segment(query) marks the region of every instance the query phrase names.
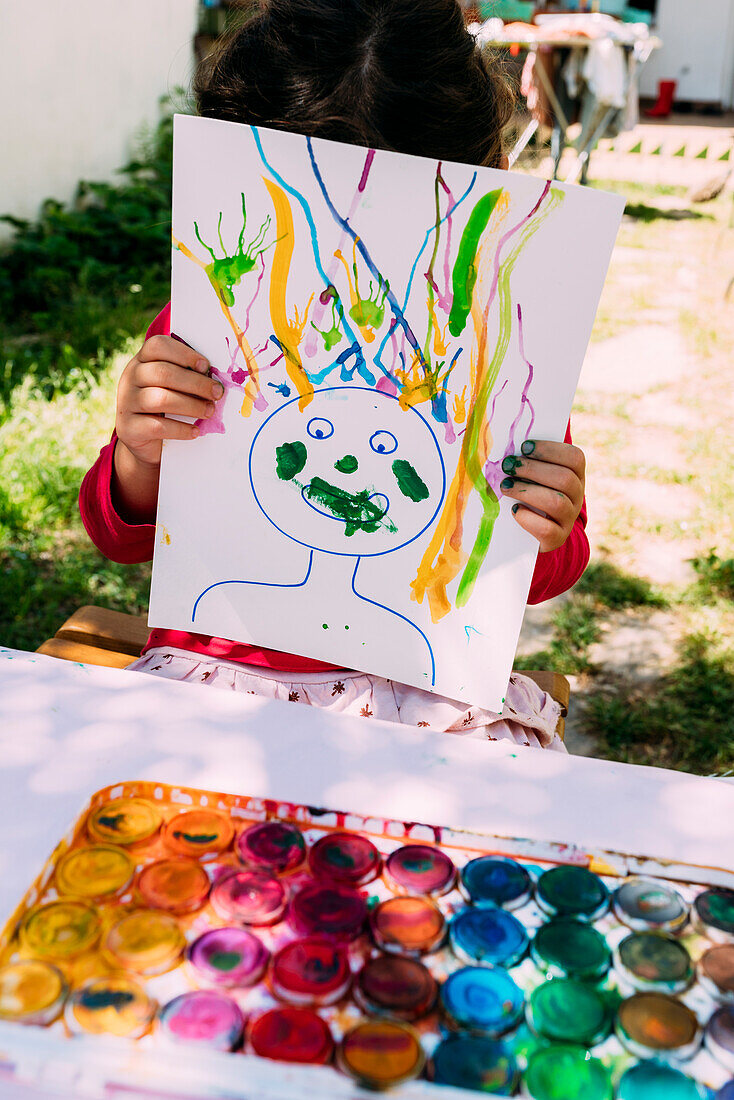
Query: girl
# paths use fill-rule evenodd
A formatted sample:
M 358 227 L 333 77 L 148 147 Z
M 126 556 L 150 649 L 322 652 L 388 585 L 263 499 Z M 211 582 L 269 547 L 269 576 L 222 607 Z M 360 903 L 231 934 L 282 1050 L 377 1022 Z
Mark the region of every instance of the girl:
M 507 168 L 500 139 L 512 105 L 503 79 L 487 65 L 465 28 L 457 0 L 262 0 L 199 68 L 195 84 L 199 112 L 206 116 L 276 128 L 451 161 Z M 411 687 L 306 658 L 223 639 L 167 630 L 153 630 L 135 670 L 404 723 L 563 751 L 555 730 L 559 706 L 526 677 L 513 674 L 502 716 Z M 162 440 L 196 438 L 198 427 L 165 417 L 169 412 L 203 420 L 212 416 L 224 388 L 209 376 L 208 360 L 170 336 L 170 310 L 167 306 L 151 325 L 142 348 L 126 367 L 119 383 L 115 432 L 81 486 L 80 509 L 89 535 L 103 554 L 118 562 L 134 563 L 152 559 Z M 569 589 L 581 575 L 589 558 L 584 499 L 584 457 L 566 433 L 566 442 L 525 441 L 520 455 L 504 460 L 503 493 L 515 499 L 514 520 L 537 538 L 540 549 L 529 599 L 535 604 Z

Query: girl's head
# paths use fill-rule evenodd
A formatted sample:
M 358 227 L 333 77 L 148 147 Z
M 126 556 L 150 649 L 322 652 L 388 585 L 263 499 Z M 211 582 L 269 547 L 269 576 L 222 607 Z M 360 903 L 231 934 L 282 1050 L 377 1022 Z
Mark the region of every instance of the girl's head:
M 259 0 L 238 28 L 225 37 L 200 66 L 195 82 L 198 110 L 204 116 L 295 131 L 311 135 L 441 159 L 499 167 L 502 159 L 502 132 L 510 114 L 511 97 L 504 79 L 489 67 L 466 30 L 457 0 Z

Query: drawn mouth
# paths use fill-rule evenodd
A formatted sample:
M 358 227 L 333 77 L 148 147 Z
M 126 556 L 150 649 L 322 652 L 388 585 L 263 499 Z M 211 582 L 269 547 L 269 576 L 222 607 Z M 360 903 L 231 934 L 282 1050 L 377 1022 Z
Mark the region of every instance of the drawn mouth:
M 397 528 L 387 516 L 390 506 L 390 500 L 384 493 L 370 492 L 366 489 L 356 493 L 351 493 L 332 485 L 319 477 L 315 477 L 301 488 L 301 496 L 305 503 L 320 515 L 345 524 L 345 535 L 350 536 L 358 530 L 373 533 L 384 527 L 393 533 Z

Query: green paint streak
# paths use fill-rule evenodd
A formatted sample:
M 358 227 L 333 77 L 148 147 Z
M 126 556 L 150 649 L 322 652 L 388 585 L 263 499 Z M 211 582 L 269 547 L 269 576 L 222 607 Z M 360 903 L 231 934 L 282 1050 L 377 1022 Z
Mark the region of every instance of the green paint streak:
M 499 333 L 493 358 L 468 418 L 463 449 L 466 459 L 467 471 L 482 502 L 483 513 L 475 540 L 459 584 L 455 602 L 457 607 L 464 607 L 471 596 L 481 567 L 486 557 L 500 507 L 498 498 L 487 483 L 478 455 L 480 434 L 483 429 L 488 401 L 508 349 L 512 323 L 512 305 L 510 281 L 515 266 L 528 241 L 557 207 L 563 202 L 564 193 L 553 187 L 545 201 L 545 207 L 524 227 L 514 248 L 500 268 L 498 282 L 499 312 Z
M 204 269 L 218 297 L 226 306 L 231 308 L 235 302 L 233 287 L 239 284 L 243 277 L 254 270 L 261 255 L 276 242 L 265 245 L 265 237 L 270 227 L 271 219 L 269 215 L 262 224 L 255 238 L 245 248 L 244 239 L 247 219 L 245 197 L 242 192 L 242 227 L 239 236 L 236 250 L 233 255 L 227 255 L 221 236 L 221 212 L 218 223 L 218 235 L 224 256 L 219 259 L 213 250 L 201 237 L 198 224 L 194 223 L 195 232 L 198 240 L 212 257 L 212 261 Z
M 303 442 L 296 441 L 292 443 L 284 443 L 276 448 L 276 468 L 278 477 L 282 480 L 291 480 L 304 468 L 307 458 L 307 451 Z
M 340 472 L 349 474 L 355 472 L 358 468 L 358 462 L 355 456 L 351 455 L 345 455 L 334 464 L 335 468 Z
M 219 833 L 205 834 L 192 834 L 177 830 L 172 835 L 177 839 L 183 839 L 185 842 L 198 845 L 207 845 L 212 843 L 218 839 Z
M 417 502 L 428 498 L 429 490 L 412 465 L 404 459 L 398 459 L 393 462 L 392 469 L 401 492 L 412 501 Z
M 311 320 L 310 325 L 320 334 L 323 340 L 325 350 L 329 351 L 339 343 L 343 337 L 341 326 L 344 314 L 342 305 L 336 291 L 333 287 L 328 290 L 333 291 L 333 295 L 331 299 L 331 327 L 324 330 L 319 329 L 317 325 Z
M 459 336 L 466 326 L 471 307 L 473 292 L 478 273 L 476 259 L 480 239 L 502 192 L 501 188 L 480 198 L 474 207 L 463 232 L 452 274 L 453 292 L 453 302 L 449 319 L 449 330 L 454 337 Z
M 332 485 L 321 478 L 314 477 L 304 492 L 307 498 L 316 502 L 331 513 L 336 518 L 345 522 L 345 535 L 350 536 L 359 531 L 373 533 L 383 527 L 394 533 L 397 529 L 393 522 L 387 518 L 379 506 L 371 500 L 369 490 L 365 489 L 353 494 Z

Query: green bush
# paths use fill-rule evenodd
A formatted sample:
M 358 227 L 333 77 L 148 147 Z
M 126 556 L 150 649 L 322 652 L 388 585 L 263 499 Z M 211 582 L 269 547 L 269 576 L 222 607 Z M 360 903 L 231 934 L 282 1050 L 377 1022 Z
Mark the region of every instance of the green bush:
M 142 143 L 137 157 L 120 170 L 121 183 L 80 182 L 75 200 L 67 207 L 51 198 L 44 203 L 38 220 L 33 222 L 6 215 L 1 219 L 14 228 L 13 238 L 0 250 L 0 420 L 8 411 L 13 391 L 28 376 L 46 398 L 70 391 L 97 378 L 113 353 L 128 339 L 138 334 L 148 318 L 166 301 L 169 294 L 172 116 L 168 108 L 156 130 Z

